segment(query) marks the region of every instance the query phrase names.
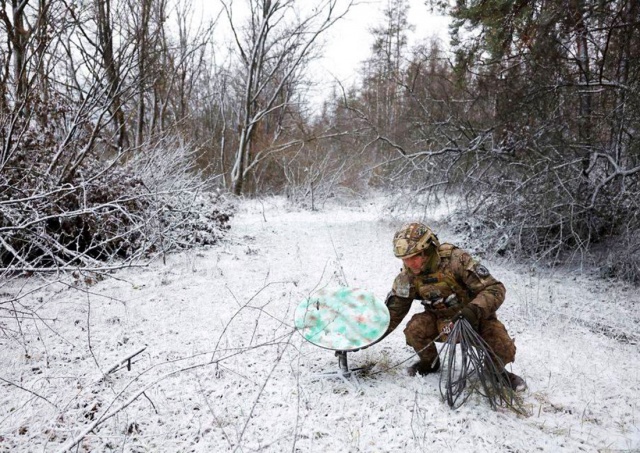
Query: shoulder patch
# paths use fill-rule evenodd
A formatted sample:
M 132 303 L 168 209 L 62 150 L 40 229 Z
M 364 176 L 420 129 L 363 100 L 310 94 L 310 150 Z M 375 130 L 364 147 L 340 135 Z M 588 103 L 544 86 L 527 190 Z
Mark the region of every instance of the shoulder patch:
M 486 267 L 481 264 L 477 263 L 474 267 L 474 272 L 481 278 L 485 278 L 491 275 L 489 271 Z
M 410 297 L 411 291 L 411 282 L 409 276 L 405 272 L 401 272 L 394 281 L 392 290 L 394 294 L 400 297 L 406 298 Z

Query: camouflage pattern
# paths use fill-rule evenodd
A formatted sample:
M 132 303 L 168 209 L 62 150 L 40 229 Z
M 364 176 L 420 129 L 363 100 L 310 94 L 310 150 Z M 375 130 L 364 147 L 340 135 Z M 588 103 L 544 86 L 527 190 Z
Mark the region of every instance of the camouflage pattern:
M 437 238 L 430 228 L 421 223 L 410 223 L 404 225 L 395 235 L 393 239 L 394 255 L 398 258 L 403 258 L 415 255 L 426 249 L 432 244 L 439 245 Z
M 421 351 L 417 354 L 424 363 L 432 363 L 438 353 L 435 345 L 433 344 L 423 350 L 426 346 L 436 338 L 449 321 L 439 319 L 431 312 L 427 311 L 414 315 L 408 323 L 404 331 L 407 345 L 411 346 L 416 352 Z M 515 344 L 508 334 L 503 324 L 497 319 L 485 319 L 480 323 L 479 334 L 490 347 L 495 357 L 499 358 L 504 365 L 515 361 L 516 348 Z
M 416 275 L 405 266 L 395 280 L 392 289 L 387 298 L 386 303 L 390 313 L 390 324 L 385 336 L 395 329 L 402 321 L 409 311 L 413 300 L 420 300 L 425 307 L 425 311 L 412 317 L 404 331 L 408 345 L 419 351 L 439 335 L 445 325 L 468 304 L 473 304 L 480 308 L 480 320 L 479 333 L 505 365 L 514 361 L 516 349 L 504 326 L 496 317 L 496 312 L 504 300 L 506 291 L 504 285 L 493 277 L 486 268 L 475 260 L 466 252 L 450 244 L 443 244 L 426 251 L 435 255 L 426 259 L 435 258 L 435 265 Z M 436 347 L 432 345 L 418 354 L 423 361 L 432 361 L 437 354 Z

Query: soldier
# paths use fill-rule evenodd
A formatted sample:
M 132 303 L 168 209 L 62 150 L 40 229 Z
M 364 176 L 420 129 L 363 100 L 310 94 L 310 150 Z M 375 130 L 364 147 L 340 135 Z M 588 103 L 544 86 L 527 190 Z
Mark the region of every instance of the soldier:
M 407 344 L 413 347 L 420 359 L 406 370 L 411 375 L 424 375 L 438 370 L 440 366 L 437 350 L 432 342 L 452 321 L 461 317 L 469 322 L 505 366 L 515 360 L 516 346 L 503 325 L 496 317 L 496 312 L 504 300 L 506 291 L 504 285 L 493 277 L 485 266 L 476 261 L 467 253 L 453 245 L 445 243 L 441 244 L 430 228 L 421 223 L 411 223 L 403 226 L 395 235 L 393 241 L 395 256 L 403 260 L 403 268 L 394 281 L 392 289 L 385 302 L 390 312 L 390 324 L 385 336 L 392 332 L 407 315 L 413 300 L 420 299 L 426 310 L 413 316 L 404 330 Z M 514 390 L 525 390 L 526 384 L 522 378 L 503 369 L 504 374 Z

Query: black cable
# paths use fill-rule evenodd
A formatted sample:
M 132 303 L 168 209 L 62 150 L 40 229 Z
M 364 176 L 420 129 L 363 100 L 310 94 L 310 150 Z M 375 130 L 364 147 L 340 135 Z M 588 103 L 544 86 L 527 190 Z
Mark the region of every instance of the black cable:
M 504 370 L 504 366 L 498 357 L 493 354 L 490 347 L 464 318 L 456 321 L 444 344 L 445 346 L 441 352 L 446 354 L 445 366 L 440 376 L 440 391 L 443 398 L 451 408 L 455 409 L 463 405 L 475 391 L 489 400 L 490 407 L 495 410 L 499 407 L 507 408 L 521 415 L 528 415 L 526 410 L 512 388 Z

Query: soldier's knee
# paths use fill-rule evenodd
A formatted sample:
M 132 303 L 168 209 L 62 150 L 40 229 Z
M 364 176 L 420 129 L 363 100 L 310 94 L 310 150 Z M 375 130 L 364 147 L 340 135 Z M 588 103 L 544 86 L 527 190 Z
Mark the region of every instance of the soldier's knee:
M 504 365 L 511 363 L 515 360 L 516 350 L 515 342 L 511 338 L 507 338 L 500 341 L 496 347 L 495 354 L 501 359 Z
M 420 314 L 413 317 L 407 324 L 406 328 L 404 329 L 404 333 L 406 340 L 409 345 L 426 340 L 431 340 L 437 336 L 437 327 L 434 319 L 429 316 L 425 316 L 425 314 Z
M 515 342 L 511 338 L 502 324 L 496 320 L 484 329 L 481 335 L 486 342 L 491 348 L 495 355 L 505 364 L 511 363 L 515 360 L 516 350 Z
M 407 343 L 410 344 L 415 337 L 419 336 L 420 330 L 412 318 L 407 324 L 403 332 L 405 336 Z

